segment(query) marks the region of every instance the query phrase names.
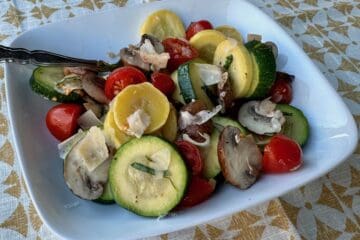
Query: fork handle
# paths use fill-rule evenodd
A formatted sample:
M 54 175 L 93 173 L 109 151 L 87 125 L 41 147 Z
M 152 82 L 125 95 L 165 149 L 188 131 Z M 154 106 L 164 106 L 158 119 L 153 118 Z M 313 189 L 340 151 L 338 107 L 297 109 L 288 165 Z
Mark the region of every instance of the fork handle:
M 58 66 L 66 66 L 70 67 L 74 66 L 83 67 L 89 67 L 101 71 L 111 70 L 114 66 L 113 64 L 109 64 L 103 61 L 91 60 L 82 59 L 70 57 L 46 51 L 40 50 L 35 50 L 31 51 L 23 48 L 12 48 L 0 45 L 0 62 L 4 62 L 11 63 L 13 62 L 21 64 L 32 64 L 42 66 L 49 66 L 53 65 Z

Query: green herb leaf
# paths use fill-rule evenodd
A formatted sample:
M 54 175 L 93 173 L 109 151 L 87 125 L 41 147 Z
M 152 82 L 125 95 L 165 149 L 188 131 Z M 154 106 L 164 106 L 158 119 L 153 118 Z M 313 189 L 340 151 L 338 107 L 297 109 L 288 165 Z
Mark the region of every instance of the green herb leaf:
M 226 59 L 225 63 L 223 67 L 225 70 L 228 70 L 233 61 L 233 55 L 230 55 L 226 57 Z
M 156 170 L 141 163 L 135 162 L 134 161 L 131 165 L 131 167 L 132 167 L 138 170 L 155 176 L 157 170 Z M 167 171 L 160 171 L 158 172 L 162 172 L 164 177 L 166 177 L 170 176 L 170 173 Z

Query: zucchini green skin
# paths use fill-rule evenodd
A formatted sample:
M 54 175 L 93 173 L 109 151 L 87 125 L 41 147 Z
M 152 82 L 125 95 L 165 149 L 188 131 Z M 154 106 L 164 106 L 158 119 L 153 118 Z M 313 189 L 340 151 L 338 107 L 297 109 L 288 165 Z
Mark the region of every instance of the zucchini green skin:
M 196 99 L 196 95 L 194 90 L 193 87 L 190 74 L 190 65 L 189 63 L 185 63 L 178 68 L 178 77 L 177 77 L 181 94 L 185 102 L 185 103 L 189 103 L 194 99 Z
M 80 95 L 73 93 L 66 95 L 60 93 L 55 90 L 56 83 L 61 80 L 64 76 L 62 67 L 39 67 L 34 70 L 29 82 L 32 90 L 36 93 L 49 100 L 56 102 L 79 102 L 81 99 Z
M 201 60 L 194 60 L 183 64 L 178 68 L 177 73 L 177 82 L 183 99 L 185 103 L 190 103 L 193 99 L 200 100 L 204 102 L 208 109 L 213 109 L 213 101 L 210 95 L 211 91 L 210 87 L 205 86 L 202 81 L 199 75 L 198 69 L 195 64 Z M 177 94 L 172 95 L 177 97 Z
M 98 203 L 105 204 L 111 204 L 115 203 L 112 192 L 111 193 L 111 189 L 109 181 L 105 184 L 104 192 L 103 192 L 102 196 L 99 196 L 101 197 L 95 200 L 94 201 Z
M 249 51 L 251 55 L 254 62 L 254 77 L 250 90 L 247 95 L 247 97 L 255 99 L 260 99 L 266 97 L 275 80 L 276 76 L 276 60 L 273 54 L 271 47 L 268 46 L 258 41 L 254 40 L 245 44 L 245 46 Z
M 129 141 L 121 146 L 116 153 L 111 163 L 109 173 L 109 181 L 115 202 L 126 209 L 142 216 L 153 217 L 163 216 L 167 214 L 180 202 L 184 195 L 189 181 L 189 175 L 184 161 L 172 144 L 158 137 L 148 135 L 138 139 L 136 138 Z M 151 188 L 146 185 L 144 189 L 151 189 L 158 187 L 162 189 L 155 189 L 160 192 L 150 192 L 150 195 L 143 196 L 130 187 L 134 186 L 128 172 L 133 162 L 138 161 L 139 157 L 144 156 L 148 156 L 164 148 L 170 149 L 171 159 L 168 171 L 171 176 L 167 177 L 171 181 L 161 185 L 151 183 L 152 179 L 145 179 L 146 184 L 152 184 Z M 164 192 L 164 189 L 169 189 L 173 192 Z
M 295 107 L 285 104 L 277 104 L 276 108 L 280 110 L 283 114 L 286 120 L 283 126 L 282 127 L 281 133 L 297 142 L 301 146 L 305 145 L 309 137 L 310 131 L 310 127 L 307 119 L 301 110 Z

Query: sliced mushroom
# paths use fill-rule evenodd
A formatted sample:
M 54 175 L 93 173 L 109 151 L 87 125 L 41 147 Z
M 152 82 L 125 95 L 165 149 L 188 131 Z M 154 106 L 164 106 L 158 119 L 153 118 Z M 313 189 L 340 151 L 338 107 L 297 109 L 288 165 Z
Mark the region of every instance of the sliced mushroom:
M 95 114 L 92 110 L 88 110 L 80 116 L 77 120 L 77 122 L 81 129 L 85 130 L 89 129 L 94 126 L 101 126 L 102 124 L 102 123 L 98 117 Z
M 63 79 L 57 82 L 55 87 L 56 91 L 57 91 L 65 95 L 70 95 L 72 92 L 77 91 L 81 91 L 82 89 L 82 85 L 81 76 L 76 74 L 68 74 L 70 75 L 65 75 Z
M 110 162 L 110 158 L 108 150 L 105 144 L 105 137 L 102 135 L 102 131 L 98 128 L 95 127 L 90 129 L 87 133 L 72 149 L 67 155 L 64 161 L 64 178 L 68 187 L 70 188 L 73 193 L 81 198 L 91 200 L 99 198 L 103 192 L 105 183 L 107 182 L 108 176 L 108 171 Z
M 164 48 L 162 44 L 158 39 L 153 36 L 146 34 L 144 34 L 141 39 L 141 42 L 137 46 L 131 45 L 127 48 L 123 48 L 120 52 L 122 62 L 126 65 L 131 65 L 136 66 L 146 71 L 150 71 L 151 70 L 156 71 L 166 67 L 168 61 L 170 57 L 169 53 L 164 52 Z
M 295 77 L 296 76 L 283 72 L 276 72 L 276 80 L 281 80 L 279 79 L 287 81 L 290 83 L 292 83 L 294 81 Z
M 82 86 L 84 91 L 91 97 L 98 102 L 103 104 L 107 104 L 109 103 L 109 99 L 105 96 L 104 90 L 105 80 L 101 78 L 99 78 L 96 74 L 92 73 L 88 73 L 82 76 Z
M 247 39 L 248 43 L 250 41 L 256 40 L 257 41 L 261 41 L 262 40 L 262 36 L 258 34 L 249 34 L 247 35 Z
M 254 140 L 251 135 L 243 136 L 238 128 L 229 126 L 224 128 L 219 137 L 218 150 L 218 158 L 224 178 L 233 185 L 241 189 L 246 189 L 255 183 L 260 173 L 262 166 L 262 155 Z
M 285 118 L 280 110 L 276 110 L 276 104 L 272 102 L 268 99 L 261 101 L 251 101 L 244 104 L 241 107 L 238 114 L 238 119 L 240 123 L 251 131 L 260 135 L 280 132 L 282 126 L 285 122 Z
M 156 52 L 159 53 L 161 53 L 165 51 L 163 46 L 160 40 L 153 36 L 148 34 L 144 34 L 143 36 L 142 34 L 140 45 L 144 44 L 147 38 L 149 40 L 154 47 Z
M 134 51 L 137 49 L 132 48 L 128 47 L 130 48 L 125 48 L 121 49 L 120 54 L 121 59 L 124 65 L 130 65 L 138 67 L 146 71 L 150 71 L 150 64 L 148 63 L 143 62 L 138 51 Z
M 226 72 L 222 74 L 222 78 L 221 82 L 218 83 L 217 88 L 219 102 L 222 107 L 222 113 L 224 113 L 228 110 L 233 107 L 234 103 L 234 96 L 232 91 L 231 84 L 228 77 L 228 73 Z
M 96 72 L 95 70 L 89 67 L 64 67 L 64 75 L 76 74 L 77 75 L 84 75 L 89 72 Z
M 102 116 L 104 111 L 104 107 L 102 105 L 95 103 L 97 102 L 92 101 L 88 101 L 84 103 L 83 102 L 83 107 L 84 106 L 86 110 L 91 110 L 96 116 L 96 117 L 100 119 Z
M 277 58 L 278 54 L 278 49 L 275 43 L 274 43 L 270 41 L 266 42 L 265 41 L 265 45 L 269 46 L 270 47 L 271 47 L 274 57 Z

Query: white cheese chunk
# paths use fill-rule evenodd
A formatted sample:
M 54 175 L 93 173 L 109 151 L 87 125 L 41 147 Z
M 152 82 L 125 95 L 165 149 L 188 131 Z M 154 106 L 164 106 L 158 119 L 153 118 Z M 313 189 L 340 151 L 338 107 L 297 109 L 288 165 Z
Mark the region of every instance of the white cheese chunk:
M 151 161 L 149 164 L 150 167 L 155 169 L 156 170 L 160 171 L 164 171 L 168 170 L 170 163 L 171 157 L 171 153 L 169 149 L 165 148 L 158 151 L 156 152 L 150 156 Z
M 161 69 L 166 68 L 168 60 L 170 59 L 170 57 L 169 53 L 165 52 L 161 53 L 156 52 L 155 47 L 154 47 L 149 39 L 145 39 L 145 41 L 140 47 L 139 53 L 141 58 L 145 63 L 149 63 L 152 64 L 155 69 Z
M 201 111 L 193 115 L 187 111 L 180 111 L 179 124 L 179 128 L 182 130 L 186 128 L 187 126 L 197 124 L 195 125 L 200 125 L 206 122 L 216 115 L 221 111 L 222 107 L 221 105 L 217 105 L 212 111 L 204 110 Z
M 73 153 L 75 157 L 81 160 L 88 171 L 91 172 L 93 171 L 105 161 L 109 156 L 108 150 L 105 142 L 105 138 L 100 128 L 96 127 L 91 127 L 88 131 L 85 137 L 77 143 L 73 150 Z
M 221 68 L 215 65 L 210 64 L 206 64 L 196 63 L 195 66 L 196 66 L 198 70 L 199 76 L 202 82 L 207 86 L 209 86 L 217 84 L 222 81 L 222 72 Z
M 129 126 L 127 130 L 127 133 L 130 135 L 137 136 L 135 137 L 140 138 L 143 134 L 146 129 L 150 124 L 151 120 L 150 116 L 143 110 L 141 109 L 139 109 L 137 110 L 127 118 L 127 121 Z

